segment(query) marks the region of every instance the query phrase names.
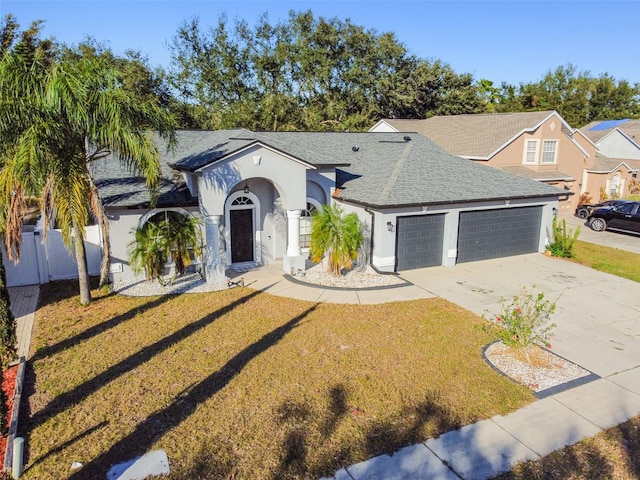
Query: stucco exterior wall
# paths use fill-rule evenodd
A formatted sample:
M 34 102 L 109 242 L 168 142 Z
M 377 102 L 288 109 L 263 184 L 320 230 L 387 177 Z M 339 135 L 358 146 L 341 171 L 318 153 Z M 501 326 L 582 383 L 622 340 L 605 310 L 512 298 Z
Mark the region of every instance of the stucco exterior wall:
M 591 172 L 588 176 L 587 191 L 590 195 L 594 204 L 600 201 L 600 189 L 604 188 L 608 196 L 607 198 L 611 198 L 610 185 L 611 179 L 616 175 L 618 175 L 621 181 L 619 189 L 619 196 L 622 197 L 629 195 L 629 183 L 633 177 L 627 168 L 617 168 L 614 172 L 600 173 Z
M 264 147 L 256 146 L 231 156 L 223 161 L 206 167 L 199 173 L 198 188 L 201 198 L 201 206 L 203 210 L 203 215 L 224 215 L 224 204 L 229 193 L 240 184 L 244 185 L 245 180 L 250 186 L 253 179 L 263 178 L 269 180 L 279 192 L 283 209 L 303 209 L 306 205 L 305 185 L 307 166 Z
M 110 241 L 111 249 L 111 257 L 110 276 L 113 283 L 117 288 L 118 283 L 128 281 L 137 278 L 144 281 L 144 275 L 136 275 L 131 268 L 129 264 L 129 244 L 134 238 L 133 232 L 141 226 L 141 221 L 145 215 L 152 215 L 155 213 L 168 210 L 186 211 L 197 218 L 201 218 L 197 208 L 193 207 L 189 207 L 184 209 L 163 208 L 151 210 L 111 210 L 107 211 L 107 216 L 109 220 Z
M 551 117 L 532 133 L 525 132 L 490 159 L 488 164 L 495 167 L 510 165 L 522 165 L 539 172 L 558 172 L 571 176 L 574 181 L 567 182 L 563 181 L 550 183 L 550 184 L 574 193 L 565 201 L 560 202 L 559 207 L 560 211 L 571 211 L 577 206 L 583 169 L 592 166 L 595 159 L 595 146 L 586 144 L 581 146 L 587 151 L 587 155 L 571 140 L 563 129 L 561 121 L 555 117 Z M 557 140 L 556 163 L 552 164 L 541 164 L 543 140 Z M 538 152 L 536 164 L 524 163 L 526 140 L 538 140 Z

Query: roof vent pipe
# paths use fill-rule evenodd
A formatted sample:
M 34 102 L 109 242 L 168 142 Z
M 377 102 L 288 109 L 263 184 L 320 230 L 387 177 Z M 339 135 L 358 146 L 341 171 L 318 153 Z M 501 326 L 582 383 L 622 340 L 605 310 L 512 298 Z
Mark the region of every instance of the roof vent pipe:
M 358 152 L 360 148 L 359 146 L 353 146 L 352 149 L 353 152 Z
M 408 142 L 412 140 L 410 136 L 404 136 L 403 138 L 405 142 Z

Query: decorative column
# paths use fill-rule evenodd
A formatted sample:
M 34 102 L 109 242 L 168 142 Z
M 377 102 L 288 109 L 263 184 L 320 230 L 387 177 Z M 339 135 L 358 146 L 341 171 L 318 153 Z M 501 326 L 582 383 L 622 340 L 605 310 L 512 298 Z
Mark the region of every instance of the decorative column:
M 205 223 L 205 237 L 204 260 L 203 270 L 206 282 L 209 284 L 226 284 L 226 276 L 225 274 L 226 260 L 220 233 L 220 221 L 221 215 L 210 215 L 204 217 Z
M 287 210 L 287 227 L 288 237 L 286 254 L 283 260 L 283 268 L 285 272 L 294 275 L 301 271 L 305 271 L 306 266 L 305 258 L 301 255 L 299 237 L 300 239 L 300 224 L 301 210 Z
M 301 210 L 287 210 L 288 239 L 287 248 L 287 256 L 297 256 L 301 254 L 299 241 L 300 235 L 300 226 Z

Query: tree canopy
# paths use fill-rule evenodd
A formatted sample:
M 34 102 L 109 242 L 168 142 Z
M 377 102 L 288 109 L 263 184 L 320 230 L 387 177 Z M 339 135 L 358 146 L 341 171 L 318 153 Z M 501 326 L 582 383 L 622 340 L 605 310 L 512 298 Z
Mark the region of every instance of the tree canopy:
M 172 85 L 204 127 L 214 129 L 240 126 L 260 130 L 365 130 L 381 117 L 398 117 L 419 118 L 439 114 L 481 112 L 483 107 L 470 74 L 457 75 L 447 64 L 440 61 L 429 62 L 410 54 L 393 33 L 380 34 L 357 25 L 348 20 L 315 18 L 311 11 L 301 12 L 291 11 L 287 21 L 271 24 L 266 13 L 252 27 L 246 21 L 236 20 L 231 27 L 225 15 L 220 16 L 216 25 L 208 29 L 201 26 L 198 19 L 191 20 L 180 28 L 172 43 L 172 69 L 169 77 Z
M 640 84 L 632 84 L 626 80 L 616 80 L 606 72 L 596 77 L 585 71 L 580 72 L 574 65 L 568 64 L 546 73 L 540 81 L 531 83 L 521 84 L 517 87 L 503 84 L 498 99 L 497 111 L 503 112 L 541 110 L 557 110 L 572 127 L 577 128 L 596 120 L 631 118 L 640 118 Z

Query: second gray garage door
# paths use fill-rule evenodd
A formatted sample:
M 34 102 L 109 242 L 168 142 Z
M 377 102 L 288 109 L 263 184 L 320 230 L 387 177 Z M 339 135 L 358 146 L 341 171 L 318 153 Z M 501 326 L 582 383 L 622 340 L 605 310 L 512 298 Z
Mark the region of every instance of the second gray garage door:
M 461 212 L 459 219 L 457 262 L 461 263 L 537 252 L 538 250 L 542 212 L 542 206 L 475 211 Z
M 426 215 L 402 217 L 397 217 L 397 251 L 396 255 L 397 263 L 396 269 L 399 271 L 441 265 L 442 261 L 444 226 L 444 214 Z

